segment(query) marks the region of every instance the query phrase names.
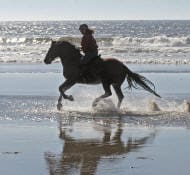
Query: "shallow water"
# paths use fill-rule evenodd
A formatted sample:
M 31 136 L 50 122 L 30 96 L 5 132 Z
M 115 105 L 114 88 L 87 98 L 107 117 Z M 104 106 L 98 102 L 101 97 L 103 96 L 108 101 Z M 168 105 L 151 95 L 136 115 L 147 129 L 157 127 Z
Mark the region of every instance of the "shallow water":
M 173 175 L 183 174 L 188 175 L 190 171 L 188 164 L 190 160 L 188 153 L 190 144 L 190 113 L 186 111 L 188 101 L 190 97 L 189 66 L 177 66 L 145 65 L 128 65 L 133 70 L 139 72 L 155 83 L 157 91 L 162 97 L 161 99 L 156 98 L 144 91 L 125 91 L 125 99 L 120 110 L 116 109 L 115 105 L 118 99 L 114 96 L 98 104 L 96 108 L 91 107 L 92 101 L 103 92 L 101 85 L 95 86 L 77 85 L 67 92 L 75 97 L 75 102 L 63 101 L 63 109 L 57 112 L 56 105 L 57 101 L 59 84 L 63 82 L 62 69 L 57 63 L 50 66 L 38 65 L 9 65 L 5 64 L 0 66 L 0 142 L 0 174 L 12 175 L 13 174 L 18 175 L 25 174 L 29 175 L 38 174 L 47 175 L 76 174 L 95 174 L 100 175 L 105 174 L 129 174 L 158 175 L 162 174 Z M 160 111 L 156 111 L 152 108 L 153 104 L 158 105 Z M 125 82 L 123 89 L 128 85 Z
M 73 102 L 63 100 L 63 110 L 60 112 L 66 115 L 73 115 L 72 112 L 76 112 L 79 117 L 84 116 L 88 118 L 90 114 L 100 116 L 104 113 L 109 116 L 120 115 L 127 122 L 131 124 L 162 126 L 180 126 L 189 127 L 189 123 L 190 117 L 188 109 L 188 102 L 190 98 L 189 88 L 190 88 L 189 68 L 185 66 L 173 67 L 170 68 L 171 72 L 165 72 L 165 70 L 169 70 L 167 66 L 163 67 L 159 65 L 154 65 L 154 67 L 146 65 L 142 66 L 134 65 L 128 65 L 131 69 L 138 72 L 148 78 L 155 83 L 157 92 L 163 97 L 160 99 L 142 90 L 124 90 L 128 83 L 125 82 L 122 88 L 124 91 L 125 98 L 121 107 L 121 110 L 118 111 L 115 106 L 117 99 L 114 93 L 112 97 L 108 98 L 108 100 L 100 103 L 97 109 L 93 109 L 91 105 L 94 99 L 103 93 L 101 85 L 94 86 L 90 85 L 75 85 L 66 93 L 74 95 L 75 101 Z M 12 120 L 16 119 L 21 120 L 25 119 L 38 120 L 52 120 L 56 119 L 57 115 L 56 103 L 59 95 L 58 91 L 58 87 L 64 80 L 61 71 L 62 68 L 57 64 L 44 67 L 44 65 L 11 65 L 7 66 L 6 64 L 0 66 L 1 70 L 0 77 L 1 86 L 0 91 L 0 117 L 2 120 L 7 119 Z M 159 111 L 154 110 L 154 105 L 158 105 Z
M 189 142 L 190 132 L 187 130 L 176 128 L 171 129 L 147 128 L 137 127 L 133 128 L 129 127 L 118 119 L 109 119 L 105 118 L 102 122 L 97 119 L 88 122 L 84 121 L 80 121 L 64 120 L 60 121 L 60 133 L 59 137 L 63 140 L 63 150 L 58 154 L 50 152 L 45 155 L 48 165 L 52 174 L 123 174 L 164 174 L 173 175 L 181 173 L 185 175 L 189 173 L 189 168 L 186 163 L 190 160 L 188 154 L 187 156 Z
M 190 136 L 190 131 L 183 128 L 166 128 L 136 127 L 130 127 L 118 118 L 106 117 L 99 119 L 96 118 L 88 120 L 66 117 L 60 114 L 60 118 L 54 123 L 43 122 L 11 121 L 1 121 L 0 128 L 0 139 L 2 144 L 0 144 L 0 174 L 12 175 L 13 174 L 18 175 L 25 174 L 29 175 L 38 174 L 44 175 L 79 174 L 98 174 L 96 175 L 107 174 L 111 175 L 118 174 L 126 174 L 161 175 L 159 174 L 176 175 L 181 174 L 188 175 L 190 170 L 188 164 L 190 158 L 188 154 L 190 144 L 189 140 Z

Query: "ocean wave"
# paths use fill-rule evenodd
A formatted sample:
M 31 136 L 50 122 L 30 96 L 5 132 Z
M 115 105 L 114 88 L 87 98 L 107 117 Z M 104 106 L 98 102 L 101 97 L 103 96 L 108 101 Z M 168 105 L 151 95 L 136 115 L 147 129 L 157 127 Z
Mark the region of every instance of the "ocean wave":
M 19 38 L 15 37 L 0 37 L 0 45 L 9 44 L 40 44 L 40 43 L 42 44 L 51 42 L 52 38 L 54 40 L 62 40 L 70 42 L 77 45 L 80 44 L 81 40 L 81 37 L 75 37 L 66 36 L 62 37 L 58 38 L 59 37 L 53 38 L 47 37 L 43 38 L 37 37 L 32 38 L 22 37 Z M 114 39 L 115 38 L 97 38 L 97 42 L 100 43 L 100 42 L 102 43 L 106 43 L 104 42 L 111 44 Z
M 0 43 L 1 45 L 5 45 L 6 43 L 6 45 L 11 44 L 33 44 L 46 43 L 51 41 L 51 38 L 35 38 L 37 37 L 33 38 L 21 37 L 20 38 L 14 37 L 10 38 L 12 37 L 0 37 Z
M 190 64 L 190 36 L 177 37 L 159 36 L 147 38 L 131 37 L 97 37 L 97 41 L 99 46 L 99 51 L 103 58 L 115 57 L 124 62 L 130 63 L 141 64 Z M 13 38 L 9 37 L 0 37 L 0 63 L 8 63 L 17 62 L 21 63 L 30 62 L 39 63 L 43 62 L 43 60 L 51 42 L 51 37 L 30 37 L 32 38 L 24 37 Z M 73 43 L 74 45 L 79 46 L 81 40 L 81 36 L 64 36 L 62 37 L 54 37 L 54 40 L 64 40 Z
M 115 46 L 136 46 L 153 47 L 190 47 L 190 36 L 182 37 L 176 37 L 160 36 L 156 36 L 154 37 L 147 38 L 129 37 L 115 37 L 112 43 Z
M 138 57 L 138 55 L 133 57 L 127 57 L 127 56 L 122 58 L 118 56 L 117 57 L 113 55 L 105 56 L 107 55 L 102 55 L 102 58 L 115 58 L 120 61 L 127 64 L 151 64 L 160 65 L 158 64 L 166 65 L 170 64 L 175 65 L 190 65 L 190 57 L 186 58 L 171 58 L 173 57 L 166 58 L 161 57 L 159 58 L 155 56 L 153 57 L 145 57 L 147 56 L 142 57 Z M 15 57 L 15 56 L 13 53 L 12 55 L 0 57 L 0 64 L 3 63 L 20 63 L 18 64 L 27 63 L 37 63 L 44 64 L 44 55 L 38 56 L 34 55 L 28 56 L 30 55 L 26 56 L 25 55 L 21 56 L 19 55 Z M 61 61 L 58 59 L 54 61 L 54 63 L 58 63 Z
M 96 38 L 97 42 L 102 46 L 109 46 L 111 45 L 116 47 L 120 46 L 125 47 L 123 46 L 129 47 L 133 46 L 140 47 L 138 46 L 147 47 L 190 47 L 190 36 L 178 37 L 159 36 L 155 36 L 155 37 L 146 38 L 132 37 L 100 37 Z M 36 37 L 32 38 L 22 37 L 16 38 L 18 37 L 0 37 L 0 44 L 12 44 L 29 43 L 33 44 L 44 43 L 49 43 L 52 39 L 53 38 L 48 37 Z M 76 36 L 64 36 L 59 39 L 64 40 L 70 42 L 74 44 L 80 44 L 81 38 L 82 37 Z M 53 39 L 58 40 L 58 37 Z

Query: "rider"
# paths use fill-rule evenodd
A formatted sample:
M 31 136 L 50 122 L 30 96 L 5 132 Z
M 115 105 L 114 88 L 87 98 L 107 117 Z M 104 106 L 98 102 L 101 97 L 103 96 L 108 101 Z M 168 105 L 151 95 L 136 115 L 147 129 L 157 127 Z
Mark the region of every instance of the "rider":
M 80 25 L 79 29 L 80 31 L 83 35 L 81 42 L 81 48 L 84 53 L 84 55 L 81 60 L 81 64 L 83 65 L 87 64 L 91 61 L 98 56 L 98 46 L 94 37 L 93 36 L 94 31 L 90 29 L 89 29 L 87 24 L 84 24 Z

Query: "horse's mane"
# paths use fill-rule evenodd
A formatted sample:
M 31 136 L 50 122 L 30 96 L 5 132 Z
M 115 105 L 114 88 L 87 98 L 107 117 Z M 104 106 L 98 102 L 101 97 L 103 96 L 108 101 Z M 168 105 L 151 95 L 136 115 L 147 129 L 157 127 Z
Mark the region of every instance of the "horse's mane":
M 60 39 L 55 42 L 59 45 L 63 45 L 66 46 L 64 45 L 69 46 L 67 47 L 73 50 L 78 52 L 79 53 L 80 53 L 80 49 L 78 48 L 73 44 L 67 41 L 65 41 L 65 40 L 61 38 L 62 39 Z

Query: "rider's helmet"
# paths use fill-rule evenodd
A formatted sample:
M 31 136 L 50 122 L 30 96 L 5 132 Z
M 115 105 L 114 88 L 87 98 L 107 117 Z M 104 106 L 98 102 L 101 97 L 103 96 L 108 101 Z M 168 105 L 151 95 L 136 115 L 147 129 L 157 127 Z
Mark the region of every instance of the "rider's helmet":
M 86 24 L 81 24 L 79 28 L 79 30 L 88 29 L 88 25 Z

